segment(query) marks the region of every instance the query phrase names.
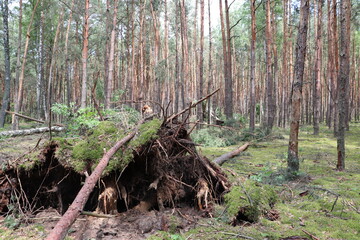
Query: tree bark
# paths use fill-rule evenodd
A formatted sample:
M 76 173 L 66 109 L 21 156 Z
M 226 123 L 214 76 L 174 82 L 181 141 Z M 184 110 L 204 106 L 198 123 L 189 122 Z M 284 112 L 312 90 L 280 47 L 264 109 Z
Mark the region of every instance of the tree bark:
M 265 7 L 266 11 L 266 20 L 265 37 L 266 45 L 265 43 L 266 53 L 266 89 L 267 93 L 266 94 L 267 106 L 265 127 L 268 134 L 271 133 L 274 121 L 275 114 L 274 103 L 274 94 L 273 67 L 272 69 L 273 62 L 272 45 L 273 45 L 271 21 L 271 11 L 270 0 L 267 0 L 266 3 Z
M 247 150 L 247 149 L 250 145 L 250 143 L 245 143 L 245 144 L 241 146 L 233 151 L 226 153 L 214 159 L 213 162 L 217 163 L 220 167 L 221 166 L 228 160 L 237 156 L 242 152 Z
M 39 32 L 38 53 L 38 61 L 37 78 L 36 95 L 37 113 L 37 117 L 40 118 L 47 116 L 46 107 L 47 106 L 43 103 L 46 103 L 45 98 L 46 94 L 44 92 L 45 85 L 44 80 L 44 32 L 44 14 L 42 11 L 41 13 L 39 25 Z
M 37 0 L 33 9 L 32 13 L 28 27 L 26 35 L 26 40 L 25 44 L 21 70 L 19 77 L 18 89 L 17 98 L 15 102 L 15 106 L 14 108 L 15 112 L 20 112 L 20 111 L 22 107 L 23 95 L 23 86 L 24 78 L 25 68 L 27 57 L 27 53 L 30 39 L 30 35 L 32 28 L 32 24 L 37 7 L 40 1 L 41 0 Z M 12 129 L 14 130 L 18 129 L 18 124 L 17 117 L 14 115 L 12 122 Z
M 203 73 L 204 75 L 204 0 L 200 0 L 200 10 L 201 14 L 200 29 L 200 44 L 199 63 L 199 67 L 198 72 L 199 70 L 199 75 L 198 82 L 199 80 L 198 91 L 198 99 L 202 98 L 203 94 L 204 80 Z M 204 120 L 203 109 L 202 105 L 198 105 L 197 108 L 197 119 L 201 122 L 205 121 Z
M 231 119 L 233 116 L 233 90 L 232 71 L 232 67 L 231 46 L 231 33 L 229 15 L 229 7 L 228 2 L 229 1 L 225 0 L 225 8 L 226 30 L 226 42 L 225 46 L 226 50 L 226 65 L 225 63 L 227 73 L 225 79 L 225 115 L 227 119 Z
M 68 209 L 47 237 L 46 240 L 57 240 L 64 239 L 69 229 L 76 219 L 80 214 L 88 199 L 93 189 L 97 182 L 100 178 L 102 173 L 108 164 L 110 159 L 118 150 L 122 146 L 129 141 L 136 135 L 137 129 L 135 129 L 125 137 L 116 143 L 110 150 L 105 153 L 97 166 L 89 177 L 87 177 L 83 186 L 80 190 L 75 199 Z M 144 121 L 142 121 L 138 124 L 140 124 Z
M 256 0 L 250 0 L 251 16 L 251 42 L 250 53 L 251 57 L 250 64 L 251 64 L 250 69 L 250 105 L 249 109 L 250 117 L 249 127 L 251 131 L 255 131 L 255 106 L 256 102 L 255 97 L 255 77 L 256 51 L 255 53 L 256 47 L 256 7 L 255 9 Z
M 50 131 L 49 128 L 50 127 L 40 127 L 42 128 L 27 129 L 21 130 L 17 130 L 0 132 L 0 137 L 13 137 L 18 136 L 29 135 L 46 132 Z M 64 131 L 65 129 L 64 127 L 54 126 L 52 128 L 51 126 L 51 131 L 56 132 Z
M 208 65 L 208 92 L 209 94 L 213 85 L 213 81 L 212 58 L 212 38 L 211 19 L 211 4 L 210 0 L 208 0 L 208 10 L 209 28 L 209 38 L 208 36 L 209 42 L 209 46 Z M 207 108 L 208 117 L 207 115 L 208 124 L 212 123 L 211 122 L 211 103 L 215 101 L 213 101 L 209 100 L 207 105 L 208 109 Z
M 313 121 L 314 135 L 318 135 L 319 133 L 320 112 L 321 110 L 321 86 L 322 70 L 321 72 L 322 66 L 322 12 L 322 0 L 321 0 L 317 2 L 317 7 L 316 40 L 316 48 L 315 46 L 316 51 L 315 68 L 313 86 Z
M 67 106 L 70 107 L 71 99 L 71 80 L 70 78 L 71 74 L 70 57 L 68 54 L 68 43 L 70 30 L 72 19 L 73 10 L 74 6 L 75 0 L 72 0 L 68 21 L 65 39 L 65 44 L 64 48 L 65 50 L 65 54 L 64 54 L 66 59 L 65 62 L 66 80 L 66 94 Z
M 347 103 L 346 104 L 347 99 L 346 95 L 347 91 L 346 87 L 348 86 L 350 67 L 350 36 L 350 18 L 351 4 L 350 0 L 341 0 L 340 3 L 340 64 L 339 73 L 337 81 L 338 85 L 338 100 L 339 120 L 337 136 L 337 149 L 338 155 L 337 166 L 337 170 L 341 171 L 345 169 L 345 137 L 346 117 L 347 113 L 346 109 Z
M 292 173 L 299 171 L 298 144 L 298 135 L 299 129 L 300 115 L 302 96 L 302 90 L 304 70 L 306 52 L 308 23 L 309 13 L 309 0 L 301 0 L 300 19 L 298 31 L 298 35 L 296 45 L 296 55 L 294 69 L 295 77 L 292 88 L 292 101 L 290 133 L 288 152 L 288 156 L 287 163 L 289 172 Z
M 111 29 L 110 47 L 108 65 L 108 71 L 107 82 L 106 87 L 107 87 L 106 91 L 105 102 L 105 109 L 109 109 L 110 108 L 110 104 L 113 88 L 114 68 L 115 45 L 116 28 L 117 24 L 117 16 L 118 2 L 119 1 L 115 0 L 113 2 L 114 6 L 113 9 L 112 31 Z
M 87 67 L 88 49 L 89 29 L 89 8 L 90 0 L 85 0 L 85 10 L 84 19 L 83 34 L 83 38 L 82 59 L 82 76 L 81 97 L 81 108 L 85 108 L 86 106 L 87 92 Z
M 60 13 L 57 26 L 54 39 L 52 50 L 50 66 L 49 71 L 49 76 L 47 88 L 47 106 L 46 110 L 50 113 L 51 109 L 52 101 L 53 88 L 52 88 L 54 73 L 55 61 L 57 54 L 57 46 L 58 38 L 60 30 L 60 26 L 62 25 L 64 10 L 63 8 Z M 48 114 L 48 118 L 50 118 L 52 114 Z
M 4 54 L 5 76 L 5 86 L 4 93 L 2 101 L 2 106 L 0 112 L 0 128 L 3 128 L 5 123 L 6 110 L 8 109 L 10 102 L 10 90 L 11 78 L 10 59 L 10 55 L 9 34 L 9 27 L 8 22 L 9 10 L 8 6 L 9 6 L 8 0 L 3 0 L 5 1 L 1 3 L 2 14 L 3 18 L 3 28 Z

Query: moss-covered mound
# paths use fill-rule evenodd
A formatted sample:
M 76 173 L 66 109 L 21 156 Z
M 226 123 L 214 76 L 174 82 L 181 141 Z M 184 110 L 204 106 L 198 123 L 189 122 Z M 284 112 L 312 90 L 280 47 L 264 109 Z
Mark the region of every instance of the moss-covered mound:
M 60 163 L 75 170 L 76 172 L 81 173 L 86 171 L 89 173 L 94 169 L 105 152 L 109 150 L 113 145 L 127 134 L 125 130 L 118 127 L 114 122 L 106 121 L 102 122 L 95 128 L 90 130 L 85 138 L 81 140 L 77 139 L 65 139 L 61 138 L 55 139 L 58 146 L 58 148 L 55 154 Z M 103 174 L 106 175 L 112 171 L 119 170 L 121 171 L 133 158 L 134 151 L 138 151 L 138 148 L 157 137 L 157 133 L 161 125 L 161 121 L 158 119 L 154 119 L 143 124 L 139 128 L 138 133 L 134 139 L 128 143 L 126 147 L 116 153 L 112 158 Z
M 263 185 L 251 180 L 246 180 L 243 184 L 233 187 L 230 192 L 225 195 L 225 201 L 228 207 L 228 214 L 233 217 L 234 215 L 233 224 L 237 224 L 247 222 L 254 223 L 252 222 L 257 222 L 262 215 L 268 213 L 274 206 L 278 199 L 278 197 L 274 189 L 271 185 Z

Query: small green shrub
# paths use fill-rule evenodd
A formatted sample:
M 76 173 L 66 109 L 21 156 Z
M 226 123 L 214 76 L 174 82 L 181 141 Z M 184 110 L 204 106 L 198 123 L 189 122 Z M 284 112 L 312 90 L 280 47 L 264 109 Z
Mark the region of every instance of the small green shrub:
M 196 131 L 191 135 L 194 142 L 198 144 L 200 144 L 204 146 L 219 147 L 223 147 L 232 145 L 237 144 L 240 140 L 240 136 L 236 131 L 224 128 L 222 129 L 220 128 L 211 127 L 207 128 L 204 128 Z

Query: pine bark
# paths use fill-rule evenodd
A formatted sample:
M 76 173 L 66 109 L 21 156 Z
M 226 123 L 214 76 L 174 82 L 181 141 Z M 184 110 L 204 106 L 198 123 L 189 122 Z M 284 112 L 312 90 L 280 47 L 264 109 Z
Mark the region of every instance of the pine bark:
M 338 153 L 337 170 L 341 171 L 345 169 L 345 131 L 347 116 L 346 118 L 347 113 L 346 109 L 347 105 L 346 101 L 347 101 L 346 93 L 349 80 L 350 66 L 350 27 L 350 18 L 351 4 L 350 0 L 341 0 L 340 3 L 340 64 L 339 73 L 337 81 L 338 85 L 338 98 L 339 120 L 337 136 L 337 151 Z
M 111 29 L 110 46 L 109 56 L 108 63 L 108 67 L 107 82 L 106 87 L 107 87 L 106 91 L 105 102 L 105 109 L 109 109 L 112 95 L 113 88 L 114 70 L 114 65 L 115 47 L 116 25 L 117 27 L 117 16 L 118 2 L 119 1 L 115 0 L 113 2 L 113 16 Z
M 83 38 L 82 59 L 82 75 L 81 96 L 81 108 L 85 108 L 86 106 L 87 92 L 87 76 L 88 48 L 89 42 L 88 44 L 89 34 L 89 12 L 90 0 L 85 0 L 85 4 L 83 32 Z
M 255 131 L 255 102 L 256 104 L 255 95 L 255 77 L 256 51 L 255 53 L 256 45 L 256 10 L 255 8 L 256 0 L 250 0 L 251 14 L 251 45 L 250 52 L 251 50 L 250 56 L 251 54 L 250 67 L 250 108 L 249 106 L 250 119 L 249 126 L 251 131 Z
M 309 17 L 309 0 L 301 0 L 300 19 L 298 31 L 298 35 L 296 44 L 295 61 L 294 69 L 295 77 L 292 88 L 291 116 L 290 133 L 288 152 L 288 158 L 287 163 L 289 172 L 292 173 L 299 171 L 298 144 L 298 138 L 300 118 L 300 114 L 302 98 L 302 90 L 304 70 L 306 52 L 307 42 L 308 19 Z
M 8 109 L 10 102 L 10 90 L 11 78 L 10 59 L 10 55 L 9 34 L 9 26 L 8 22 L 9 12 L 9 5 L 8 0 L 3 0 L 5 1 L 1 3 L 2 14 L 3 18 L 3 38 L 4 54 L 5 76 L 5 86 L 4 93 L 2 101 L 2 106 L 0 112 L 0 128 L 4 127 L 6 112 L 4 112 Z
M 317 12 L 316 35 L 316 48 L 315 46 L 316 51 L 315 68 L 314 74 L 313 89 L 313 121 L 314 135 L 318 135 L 319 133 L 320 112 L 321 110 L 321 86 L 322 70 L 321 72 L 322 66 L 322 11 L 322 1 L 320 0 L 317 4 Z

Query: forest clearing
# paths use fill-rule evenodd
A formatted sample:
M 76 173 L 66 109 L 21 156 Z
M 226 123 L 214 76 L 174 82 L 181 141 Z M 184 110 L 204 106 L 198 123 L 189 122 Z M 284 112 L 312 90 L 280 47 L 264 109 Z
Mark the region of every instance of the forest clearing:
M 1 19 L 0 24 L 0 99 L 0 239 L 43 239 L 47 240 L 78 239 L 163 239 L 176 240 L 199 239 L 246 239 L 279 240 L 360 239 L 360 21 L 360 1 L 342 0 L 129 0 L 0 0 Z

